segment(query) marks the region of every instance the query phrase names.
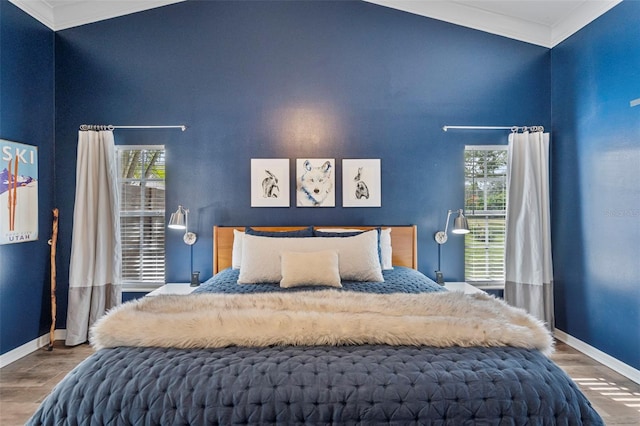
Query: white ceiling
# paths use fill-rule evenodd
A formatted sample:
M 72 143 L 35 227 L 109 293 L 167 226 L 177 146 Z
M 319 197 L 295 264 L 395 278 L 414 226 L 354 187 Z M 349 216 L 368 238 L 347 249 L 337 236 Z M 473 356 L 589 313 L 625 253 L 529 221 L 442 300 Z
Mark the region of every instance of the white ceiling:
M 619 3 L 622 0 L 366 0 L 368 2 L 468 27 L 550 48 L 562 41 Z M 183 1 L 184 0 L 9 0 L 13 3 L 55 31 Z

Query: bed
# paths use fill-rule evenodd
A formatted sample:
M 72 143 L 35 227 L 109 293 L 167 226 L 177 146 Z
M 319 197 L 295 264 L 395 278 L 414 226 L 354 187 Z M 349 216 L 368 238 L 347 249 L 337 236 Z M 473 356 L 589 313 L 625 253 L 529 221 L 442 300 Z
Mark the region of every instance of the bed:
M 490 296 L 449 292 L 417 271 L 416 226 L 402 226 L 383 229 L 361 227 L 321 231 L 300 227 L 256 228 L 251 232 L 301 232 L 306 236 L 237 235 L 244 227 L 214 227 L 214 276 L 190 295 L 149 297 L 124 304 L 108 313 L 92 329 L 92 344 L 98 350 L 68 374 L 44 401 L 27 424 L 190 424 L 194 425 L 241 424 L 307 424 L 554 425 L 602 425 L 602 420 L 569 377 L 548 358 L 552 339 L 540 322 Z M 377 258 L 376 272 L 351 270 L 360 262 L 370 262 Z M 257 253 L 263 263 L 252 279 L 249 261 Z M 261 280 L 268 269 L 279 270 L 281 282 Z M 234 260 L 234 243 L 243 240 L 243 255 Z M 350 252 L 353 247 L 362 245 L 366 238 L 366 249 Z M 254 249 L 262 244 L 269 248 L 270 254 Z M 318 264 L 330 272 L 317 274 Z M 274 266 L 273 252 L 282 260 Z M 285 281 L 294 285 L 282 288 Z

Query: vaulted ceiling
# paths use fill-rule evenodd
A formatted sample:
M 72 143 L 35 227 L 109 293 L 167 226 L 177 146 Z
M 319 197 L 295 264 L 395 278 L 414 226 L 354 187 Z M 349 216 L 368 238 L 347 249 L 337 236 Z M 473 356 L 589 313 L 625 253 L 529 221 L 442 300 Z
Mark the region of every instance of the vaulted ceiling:
M 365 0 L 371 3 L 468 27 L 550 48 L 562 41 L 619 3 L 622 0 Z M 184 0 L 9 0 L 13 3 L 55 31 L 183 1 Z

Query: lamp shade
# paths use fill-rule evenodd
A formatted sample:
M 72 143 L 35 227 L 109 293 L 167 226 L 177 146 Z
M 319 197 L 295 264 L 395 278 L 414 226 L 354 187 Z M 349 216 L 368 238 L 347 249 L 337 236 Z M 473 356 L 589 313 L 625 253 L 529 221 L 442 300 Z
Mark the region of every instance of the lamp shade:
M 466 234 L 470 232 L 467 218 L 462 214 L 462 211 L 460 211 L 458 216 L 454 220 L 454 226 L 452 232 L 452 233 L 459 234 Z
M 183 207 L 179 206 L 177 211 L 174 213 L 172 213 L 167 227 L 174 229 L 186 229 L 186 213 Z

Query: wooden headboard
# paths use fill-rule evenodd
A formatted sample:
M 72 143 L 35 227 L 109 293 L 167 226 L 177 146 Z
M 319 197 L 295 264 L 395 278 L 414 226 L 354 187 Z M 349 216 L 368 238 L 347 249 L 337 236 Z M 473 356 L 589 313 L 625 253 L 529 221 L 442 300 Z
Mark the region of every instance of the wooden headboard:
M 391 226 L 382 228 L 391 228 L 392 252 L 392 264 L 417 269 L 417 228 L 414 224 L 405 226 Z M 213 231 L 213 274 L 232 266 L 233 230 L 244 231 L 244 227 L 230 227 L 214 226 Z M 286 231 L 297 230 L 307 228 L 302 226 L 284 227 L 251 227 L 257 230 L 270 231 Z M 343 228 L 367 230 L 377 228 L 372 226 L 327 226 L 318 228 Z

